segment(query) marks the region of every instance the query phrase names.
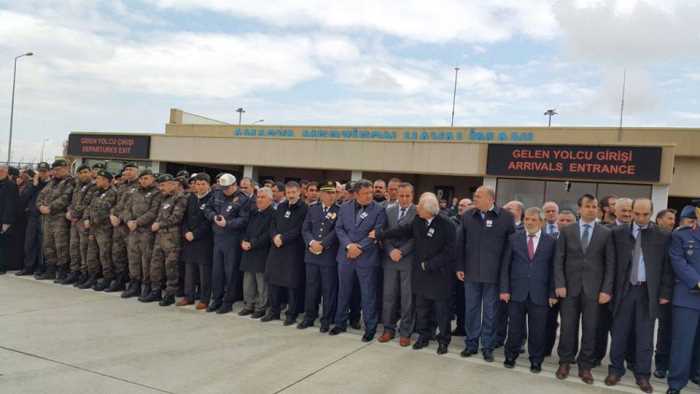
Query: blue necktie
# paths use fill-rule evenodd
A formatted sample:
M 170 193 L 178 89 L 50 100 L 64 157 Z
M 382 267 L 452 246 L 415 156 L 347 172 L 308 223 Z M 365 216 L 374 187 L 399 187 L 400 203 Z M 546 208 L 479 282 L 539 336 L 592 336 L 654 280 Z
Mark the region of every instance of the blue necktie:
M 581 238 L 581 242 L 582 248 L 584 252 L 586 251 L 589 245 L 590 241 L 590 229 L 591 225 L 589 224 L 584 224 L 584 231 Z

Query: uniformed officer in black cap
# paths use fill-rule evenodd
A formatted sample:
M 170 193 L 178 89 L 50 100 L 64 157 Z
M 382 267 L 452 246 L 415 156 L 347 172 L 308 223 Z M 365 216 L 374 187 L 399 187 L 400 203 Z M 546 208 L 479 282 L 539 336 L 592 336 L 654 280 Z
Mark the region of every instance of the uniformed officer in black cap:
M 27 224 L 25 232 L 24 253 L 24 268 L 15 274 L 19 276 L 39 274 L 43 271 L 43 254 L 41 245 L 42 235 L 41 216 L 36 205 L 37 198 L 39 194 L 49 181 L 49 175 L 50 167 L 47 162 L 42 162 L 37 165 L 36 171 L 23 193 L 27 200 L 26 204 L 27 216 Z

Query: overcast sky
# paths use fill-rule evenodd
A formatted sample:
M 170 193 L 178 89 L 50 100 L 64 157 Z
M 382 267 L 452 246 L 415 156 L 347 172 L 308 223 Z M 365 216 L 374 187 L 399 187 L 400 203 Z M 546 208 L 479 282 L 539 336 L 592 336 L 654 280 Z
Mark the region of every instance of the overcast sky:
M 404 0 L 301 0 L 227 0 L 59 1 L 0 0 L 0 159 L 6 157 L 13 57 L 31 50 L 37 55 L 19 59 L 16 96 L 13 159 L 37 160 L 43 139 L 47 139 L 47 156 L 57 155 L 70 130 L 162 132 L 171 107 L 227 121 L 237 119 L 234 109 L 243 105 L 247 112 L 243 122 L 264 119 L 264 124 L 361 125 L 404 125 L 449 126 L 455 65 L 460 67 L 455 124 L 461 126 L 510 125 L 545 125 L 544 109 L 557 108 L 554 125 L 617 125 L 623 70 L 628 69 L 624 125 L 700 127 L 700 1 L 646 1 Z

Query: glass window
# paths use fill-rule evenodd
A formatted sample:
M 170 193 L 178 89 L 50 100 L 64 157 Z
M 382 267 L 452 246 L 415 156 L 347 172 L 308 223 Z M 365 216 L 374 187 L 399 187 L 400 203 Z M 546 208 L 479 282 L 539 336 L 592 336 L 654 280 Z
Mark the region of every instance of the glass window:
M 545 181 L 513 179 L 503 179 L 499 178 L 497 182 L 497 205 L 502 206 L 512 200 L 517 200 L 522 202 L 526 207 L 537 206 L 541 206 L 543 203 Z
M 546 186 L 545 201 L 556 201 L 561 210 L 570 210 L 577 213 L 577 201 L 580 196 L 587 193 L 596 196 L 596 183 L 576 182 L 569 182 L 569 183 L 561 181 L 548 181 Z
M 614 195 L 618 197 L 639 198 L 651 198 L 652 189 L 651 185 L 616 184 L 599 183 L 598 186 L 598 192 L 597 197 L 600 198 L 610 195 Z

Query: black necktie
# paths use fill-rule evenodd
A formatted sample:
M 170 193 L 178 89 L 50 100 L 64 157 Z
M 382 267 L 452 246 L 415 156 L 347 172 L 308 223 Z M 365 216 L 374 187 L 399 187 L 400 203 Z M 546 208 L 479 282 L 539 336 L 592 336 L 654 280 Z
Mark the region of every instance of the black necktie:
M 400 211 L 399 217 L 398 219 L 399 221 L 405 216 L 406 212 L 406 208 L 401 208 Z

